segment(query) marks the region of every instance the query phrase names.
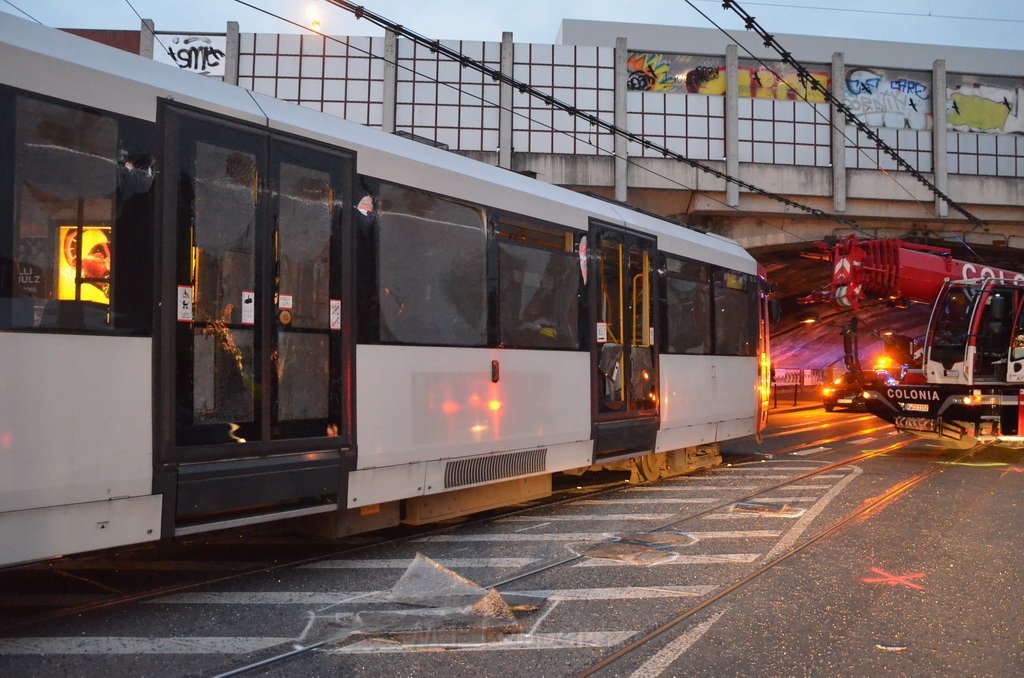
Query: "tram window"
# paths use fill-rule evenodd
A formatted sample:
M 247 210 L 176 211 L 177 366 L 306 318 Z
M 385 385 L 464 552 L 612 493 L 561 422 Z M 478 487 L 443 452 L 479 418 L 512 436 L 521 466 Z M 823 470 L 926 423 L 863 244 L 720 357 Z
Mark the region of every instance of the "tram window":
M 484 346 L 487 340 L 486 223 L 483 210 L 421 191 L 382 183 L 379 196 L 377 258 L 380 339 L 385 342 L 437 345 Z
M 279 289 L 288 295 L 287 303 L 282 305 L 279 296 L 278 331 L 279 350 L 273 357 L 278 379 L 277 420 L 324 419 L 328 417 L 330 363 L 329 314 L 324 311 L 330 308 L 331 240 L 335 216 L 340 204 L 332 189 L 331 178 L 327 173 L 290 163 L 281 163 L 278 217 L 278 259 Z
M 579 347 L 579 307 L 581 277 L 578 257 L 575 253 L 576 241 L 571 232 L 502 220 L 495 228 L 498 252 L 499 306 L 499 340 L 502 345 L 523 348 L 555 348 L 574 349 Z
M 675 354 L 707 354 L 711 352 L 711 290 L 708 266 L 702 263 L 667 257 L 665 264 L 665 290 L 664 313 L 666 331 L 665 352 Z
M 0 234 L 0 328 L 93 332 L 149 333 L 152 315 L 152 158 L 146 154 L 152 132 L 143 124 L 18 94 L 13 101 L 13 149 L 4 149 L 0 156 L 13 160 L 13 219 Z
M 257 381 L 255 358 L 256 352 L 253 323 L 244 307 L 247 291 L 256 290 L 257 159 L 251 154 L 225 146 L 197 141 L 192 169 L 194 204 L 192 216 L 193 257 L 191 274 L 195 290 L 193 305 L 193 401 L 194 421 L 197 425 L 252 422 L 255 416 L 255 398 L 253 389 L 246 386 Z
M 716 354 L 748 356 L 756 355 L 758 334 L 757 315 L 758 294 L 754 276 L 727 270 L 719 269 L 714 272 L 714 295 L 715 313 L 714 328 L 715 340 L 714 345 Z

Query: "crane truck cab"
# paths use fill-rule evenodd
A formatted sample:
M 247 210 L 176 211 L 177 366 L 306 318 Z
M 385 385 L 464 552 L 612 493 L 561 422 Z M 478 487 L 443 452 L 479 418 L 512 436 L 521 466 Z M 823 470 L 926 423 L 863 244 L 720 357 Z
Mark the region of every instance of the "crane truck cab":
M 998 441 L 1003 444 L 1024 444 L 1024 280 L 984 278 L 945 282 L 934 304 L 925 340 L 923 373 L 925 383 L 885 386 L 866 393 L 867 409 L 875 415 L 893 423 L 898 430 L 963 445 L 983 441 Z

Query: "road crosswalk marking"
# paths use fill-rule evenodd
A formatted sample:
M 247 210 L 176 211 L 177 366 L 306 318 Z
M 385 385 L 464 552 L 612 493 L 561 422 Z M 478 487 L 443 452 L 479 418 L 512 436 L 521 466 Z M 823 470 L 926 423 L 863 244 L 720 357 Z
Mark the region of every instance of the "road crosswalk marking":
M 267 591 L 250 592 L 225 591 L 221 592 L 191 592 L 172 595 L 144 602 L 149 605 L 177 604 L 248 605 L 298 605 L 311 606 L 361 604 L 383 602 L 382 597 L 387 595 L 388 591 L 339 591 L 335 592 Z M 519 596 L 532 596 L 551 600 L 568 601 L 638 600 L 704 596 L 719 588 L 713 585 L 690 585 L 686 586 L 670 586 L 521 590 L 511 592 Z
M 293 642 L 294 638 L 278 637 L 140 637 L 89 637 L 75 636 L 71 637 L 27 637 L 0 639 L 0 656 L 23 655 L 109 655 L 168 654 L 246 654 Z
M 548 515 L 540 516 L 513 516 L 499 519 L 494 522 L 505 523 L 546 521 L 552 522 L 581 521 L 640 521 L 667 520 L 678 516 L 673 513 L 647 513 L 625 514 L 590 514 L 565 515 L 557 516 Z

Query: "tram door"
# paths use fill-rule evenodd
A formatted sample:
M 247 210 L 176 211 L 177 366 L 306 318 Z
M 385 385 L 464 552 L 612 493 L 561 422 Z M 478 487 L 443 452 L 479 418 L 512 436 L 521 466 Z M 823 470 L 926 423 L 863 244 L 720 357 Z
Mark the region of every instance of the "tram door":
M 656 251 L 656 242 L 653 238 L 605 224 L 597 224 L 591 227 L 589 261 L 590 296 L 592 327 L 592 402 L 595 461 L 639 450 L 653 450 L 658 424 L 658 358 L 655 342 L 655 299 L 651 289 L 652 269 Z
M 166 412 L 166 461 L 178 463 L 178 515 L 244 508 L 245 503 L 276 504 L 338 494 L 341 450 L 349 445 L 347 361 L 344 357 L 342 311 L 342 216 L 351 184 L 351 158 L 240 126 L 173 111 L 167 114 L 168 148 L 178 152 L 169 164 L 165 210 L 175 216 L 165 220 L 165 289 L 173 288 L 173 312 L 164 315 L 166 378 L 173 386 L 173 412 Z M 225 499 L 211 500 L 214 488 Z M 198 474 L 190 485 L 189 474 Z

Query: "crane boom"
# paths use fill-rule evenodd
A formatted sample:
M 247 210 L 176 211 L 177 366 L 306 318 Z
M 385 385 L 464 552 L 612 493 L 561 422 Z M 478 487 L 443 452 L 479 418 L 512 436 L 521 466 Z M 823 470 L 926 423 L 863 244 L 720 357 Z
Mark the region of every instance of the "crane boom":
M 799 300 L 803 303 L 830 302 L 840 307 L 859 310 L 862 300 L 873 298 L 933 303 L 946 281 L 973 278 L 989 278 L 1024 281 L 1024 274 L 956 259 L 948 248 L 910 243 L 897 239 L 859 240 L 852 234 L 831 247 L 832 278 L 830 284 Z

